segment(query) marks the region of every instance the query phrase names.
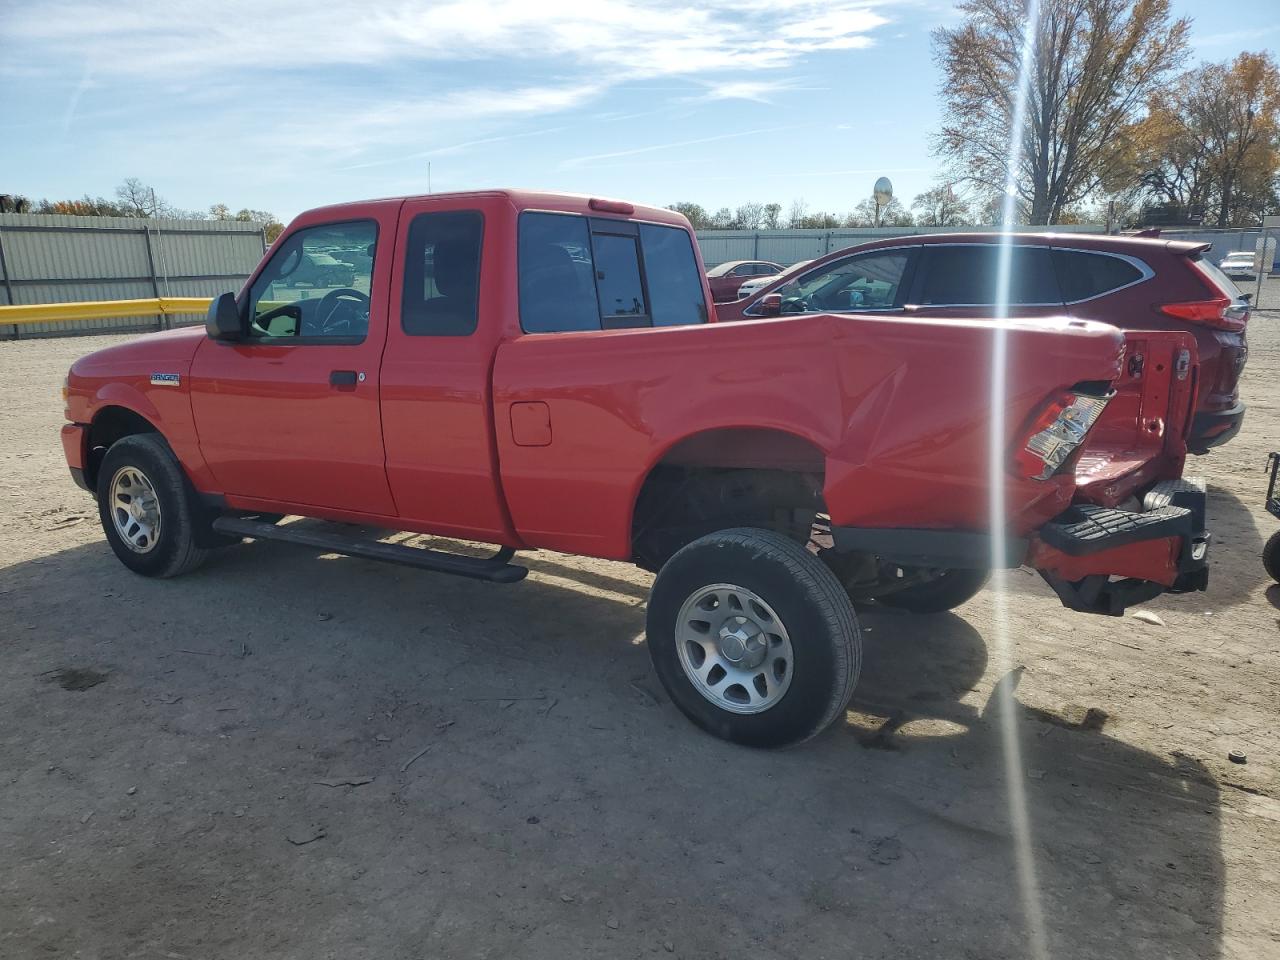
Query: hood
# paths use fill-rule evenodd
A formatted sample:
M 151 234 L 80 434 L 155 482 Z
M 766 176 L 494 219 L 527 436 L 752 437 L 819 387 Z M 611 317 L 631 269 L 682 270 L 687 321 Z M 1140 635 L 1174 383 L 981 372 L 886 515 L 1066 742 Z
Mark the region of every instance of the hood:
M 139 365 L 163 362 L 189 364 L 199 344 L 206 336 L 204 324 L 197 324 L 172 330 L 143 335 L 125 342 L 97 351 L 79 359 L 72 365 L 72 373 L 79 375 L 101 374 L 117 368 L 123 373 Z

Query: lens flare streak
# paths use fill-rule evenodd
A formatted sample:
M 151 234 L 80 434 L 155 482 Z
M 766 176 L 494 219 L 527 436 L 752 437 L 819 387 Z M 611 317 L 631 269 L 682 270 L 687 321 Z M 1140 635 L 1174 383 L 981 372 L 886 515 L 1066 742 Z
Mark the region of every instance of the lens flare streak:
M 1012 640 L 1009 629 L 1007 587 L 1007 551 L 1004 534 L 1007 528 L 1006 479 L 1006 424 L 1008 337 L 1005 321 L 1009 319 L 1014 225 L 1017 209 L 1016 181 L 1020 164 L 1029 86 L 1034 61 L 1039 11 L 1039 0 L 1028 0 L 1012 118 L 997 263 L 995 321 L 992 336 L 990 378 L 989 499 L 992 551 L 993 643 L 999 680 L 995 691 L 1006 777 L 1007 801 L 1014 846 L 1019 894 L 1028 937 L 1028 955 L 1036 960 L 1047 960 L 1049 952 L 1035 862 L 1016 709 Z

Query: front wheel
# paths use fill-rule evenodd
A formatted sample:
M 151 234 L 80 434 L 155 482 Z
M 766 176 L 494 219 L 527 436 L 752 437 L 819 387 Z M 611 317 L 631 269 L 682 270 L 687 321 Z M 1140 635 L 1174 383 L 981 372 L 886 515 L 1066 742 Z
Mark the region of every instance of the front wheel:
M 648 647 L 659 679 L 677 707 L 698 726 L 725 740 L 750 746 L 777 747 L 796 744 L 815 736 L 833 722 L 846 707 L 859 676 L 862 638 L 849 597 L 829 569 L 803 546 L 779 534 L 751 527 L 711 533 L 683 547 L 662 567 L 654 583 L 647 614 Z
M 106 537 L 118 559 L 135 574 L 166 579 L 192 570 L 205 560 L 208 551 L 201 543 L 201 514 L 195 493 L 168 445 L 157 433 L 127 436 L 113 443 L 104 456 L 98 472 L 98 501 L 100 518 Z

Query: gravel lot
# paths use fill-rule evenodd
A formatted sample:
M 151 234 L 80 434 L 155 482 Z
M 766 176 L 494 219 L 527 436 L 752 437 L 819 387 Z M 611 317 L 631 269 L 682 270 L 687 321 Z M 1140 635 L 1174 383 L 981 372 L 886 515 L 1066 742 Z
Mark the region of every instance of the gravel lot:
M 950 615 L 867 614 L 865 670 L 846 723 L 802 749 L 778 753 L 734 748 L 699 733 L 667 702 L 650 669 L 642 631 L 648 576 L 624 565 L 536 553 L 527 582 L 503 588 L 264 543 L 236 547 L 188 578 L 158 583 L 131 576 L 106 548 L 91 500 L 69 482 L 58 442 L 60 380 L 74 357 L 125 338 L 0 342 L 0 537 L 0 958 L 561 958 L 572 957 L 1021 958 L 1031 956 L 1014 864 L 1005 777 L 1024 785 L 1049 955 L 1065 958 L 1280 957 L 1280 804 L 1277 800 L 1280 590 L 1265 583 L 1258 551 L 1277 524 L 1263 509 L 1265 451 L 1280 445 L 1280 313 L 1259 313 L 1252 322 L 1246 430 L 1229 446 L 1188 466 L 1210 480 L 1214 562 L 1210 592 L 1149 603 L 1164 625 L 1067 613 L 1034 576 L 1012 574 L 1013 669 L 993 649 L 989 593 Z M 993 695 L 997 683 L 1014 685 L 1025 769 L 1005 771 Z

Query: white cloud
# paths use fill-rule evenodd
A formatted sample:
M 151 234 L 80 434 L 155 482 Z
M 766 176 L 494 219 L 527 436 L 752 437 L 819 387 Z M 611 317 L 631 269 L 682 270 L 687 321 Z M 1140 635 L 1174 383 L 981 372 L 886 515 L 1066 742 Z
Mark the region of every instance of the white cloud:
M 730 80 L 710 83 L 705 93 L 698 99 L 707 100 L 746 100 L 764 103 L 773 103 L 772 95 L 795 88 L 795 83 L 782 78 L 781 80 Z
M 1 76 L 42 76 L 41 87 L 71 91 L 64 113 L 67 123 L 107 106 L 149 110 L 171 137 L 242 144 L 251 150 L 245 161 L 286 171 L 300 161 L 348 171 L 387 164 L 385 147 L 407 162 L 493 143 L 522 123 L 584 107 L 614 88 L 657 82 L 705 88 L 703 96 L 673 96 L 667 101 L 750 100 L 765 102 L 796 88 L 786 71 L 817 52 L 863 48 L 889 19 L 881 11 L 921 0 L 398 0 L 366 0 L 362 3 L 295 0 L 0 0 L 0 35 L 6 39 Z
M 371 0 L 363 4 L 300 2 L 296 0 L 172 0 L 164 5 L 151 0 L 30 0 L 0 15 L 8 59 L 26 52 L 34 58 L 51 54 L 92 65 L 95 72 L 170 78 L 175 70 L 190 75 L 223 75 L 243 69 L 265 72 L 312 70 L 330 65 L 387 66 L 503 58 L 523 62 L 563 59 L 567 65 L 599 67 L 631 77 L 695 74 L 710 70 L 783 67 L 812 50 L 866 44 L 868 33 L 888 21 L 867 2 L 739 2 L 716 0 L 693 4 L 669 0 L 591 0 L 474 0 L 441 3 L 436 0 Z

